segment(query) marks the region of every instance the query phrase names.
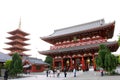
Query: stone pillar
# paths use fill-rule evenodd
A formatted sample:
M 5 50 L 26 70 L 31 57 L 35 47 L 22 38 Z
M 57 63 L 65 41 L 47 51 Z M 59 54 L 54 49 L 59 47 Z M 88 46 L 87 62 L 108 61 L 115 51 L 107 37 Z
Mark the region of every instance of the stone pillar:
M 95 71 L 96 69 L 95 57 L 94 54 L 92 55 L 93 59 L 93 67 Z
M 85 65 L 84 56 L 82 56 L 82 68 L 83 72 L 85 69 Z

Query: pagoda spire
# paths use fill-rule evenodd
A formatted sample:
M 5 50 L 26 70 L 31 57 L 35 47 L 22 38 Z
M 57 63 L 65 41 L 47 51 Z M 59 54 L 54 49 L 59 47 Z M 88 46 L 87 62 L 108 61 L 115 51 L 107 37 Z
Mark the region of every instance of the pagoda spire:
M 19 24 L 18 28 L 19 27 L 18 29 L 21 29 L 21 18 L 20 16 Z

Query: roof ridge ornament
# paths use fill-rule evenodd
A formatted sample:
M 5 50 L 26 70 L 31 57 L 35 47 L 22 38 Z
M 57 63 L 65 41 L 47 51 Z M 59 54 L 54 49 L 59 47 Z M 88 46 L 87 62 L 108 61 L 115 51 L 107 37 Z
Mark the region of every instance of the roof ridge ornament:
M 20 18 L 18 27 L 20 27 L 17 29 L 21 29 L 21 15 Z

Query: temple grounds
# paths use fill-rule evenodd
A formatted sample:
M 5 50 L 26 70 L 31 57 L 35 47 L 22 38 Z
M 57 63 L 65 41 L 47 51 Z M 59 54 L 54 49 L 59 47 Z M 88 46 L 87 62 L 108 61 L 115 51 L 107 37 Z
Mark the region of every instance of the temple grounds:
M 68 72 L 67 75 L 66 79 L 64 76 L 64 74 L 62 71 L 59 78 L 58 76 L 57 78 L 56 73 L 54 78 L 52 74 L 50 78 L 50 74 L 49 77 L 46 77 L 45 71 L 44 73 L 36 73 L 26 74 L 28 75 L 24 74 L 23 73 L 24 78 L 9 79 L 7 80 L 120 80 L 120 75 L 110 76 L 101 76 L 100 72 L 88 71 L 87 72 L 77 71 L 77 77 L 73 77 L 73 73 L 72 72 Z

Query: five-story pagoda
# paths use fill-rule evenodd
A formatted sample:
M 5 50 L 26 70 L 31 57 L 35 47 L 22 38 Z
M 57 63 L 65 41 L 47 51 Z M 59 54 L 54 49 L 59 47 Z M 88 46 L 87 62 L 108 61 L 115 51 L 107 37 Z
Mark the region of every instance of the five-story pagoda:
M 29 34 L 21 30 L 21 19 L 19 23 L 19 28 L 15 30 L 9 32 L 7 32 L 13 36 L 7 37 L 10 41 L 11 39 L 11 42 L 9 42 L 5 43 L 12 46 L 8 48 L 5 48 L 5 49 L 10 51 L 9 55 L 11 55 L 11 57 L 14 53 L 18 52 L 16 53 L 19 53 L 20 56 L 29 56 L 26 54 L 22 52 L 30 50 L 23 47 L 28 45 L 30 45 L 24 42 L 25 41 L 29 40 L 30 39 L 26 38 L 27 34 L 28 36 Z
M 90 22 L 84 24 L 76 25 L 71 27 L 55 30 L 53 34 L 50 35 L 45 37 L 41 37 L 41 39 L 53 45 L 53 46 L 50 47 L 50 50 L 44 51 L 39 51 L 39 53 L 44 55 L 51 56 L 53 59 L 53 68 L 57 68 L 58 67 L 62 69 L 62 71 L 65 67 L 68 70 L 73 70 L 73 68 L 85 70 L 90 70 L 88 69 L 92 67 L 95 71 L 96 67 L 95 60 L 95 56 L 97 56 L 98 55 L 99 45 L 102 44 L 106 45 L 110 50 L 111 52 L 115 52 L 118 48 L 119 47 L 117 42 L 115 41 L 110 41 L 109 43 L 108 39 L 112 38 L 114 33 L 115 22 L 107 23 L 105 23 L 104 19 L 100 19 L 102 20 L 98 20 Z

